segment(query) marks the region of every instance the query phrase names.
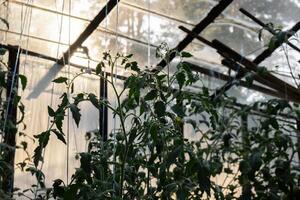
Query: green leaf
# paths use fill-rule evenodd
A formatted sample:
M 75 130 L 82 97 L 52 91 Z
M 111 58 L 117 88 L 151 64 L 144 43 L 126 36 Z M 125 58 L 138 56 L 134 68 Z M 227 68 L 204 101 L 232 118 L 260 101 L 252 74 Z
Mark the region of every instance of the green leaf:
M 128 58 L 131 58 L 133 55 L 134 54 L 130 54 L 124 57 Z
M 185 115 L 184 107 L 180 104 L 175 104 L 175 105 L 171 107 L 172 111 L 178 115 L 178 116 L 182 117 L 186 116 Z
M 63 134 L 59 131 L 55 129 L 51 129 L 51 130 L 57 137 L 57 138 L 65 144 L 66 144 L 66 141 Z
M 6 87 L 7 86 L 6 83 L 6 72 L 4 71 L 0 71 L 0 86 L 2 87 Z
M 81 117 L 80 110 L 77 106 L 78 105 L 72 104 L 70 104 L 70 108 L 73 118 L 74 119 L 77 126 L 78 128 L 80 120 Z
M 239 171 L 240 169 L 241 173 L 246 174 L 250 172 L 251 171 L 251 167 L 248 161 L 242 160 L 239 165 Z
M 154 89 L 152 90 L 145 95 L 144 99 L 145 101 L 149 101 L 155 99 L 157 96 L 157 91 L 158 90 Z
M 51 82 L 58 83 L 63 83 L 67 84 L 67 82 L 68 78 L 64 77 L 60 77 L 55 79 Z
M 74 92 L 74 82 L 72 82 L 70 92 L 72 95 Z
M 158 128 L 159 128 L 157 124 L 156 123 L 152 123 L 149 130 L 151 137 L 155 143 L 157 140 L 158 132 Z
M 58 106 L 61 108 L 63 108 L 69 104 L 68 95 L 67 93 L 63 93 L 61 97 L 60 97 L 62 100 L 61 104 Z
M 279 129 L 279 125 L 276 118 L 270 118 L 269 121 L 270 125 L 275 129 L 278 130 Z
M 130 63 L 126 63 L 125 68 L 125 69 L 129 68 L 134 71 L 139 72 L 140 70 L 136 61 L 134 61 Z
M 198 169 L 197 173 L 198 183 L 201 191 L 205 191 L 209 197 L 210 195 L 211 182 L 210 179 L 210 170 L 208 164 L 203 162 L 204 161 L 200 161 L 199 163 L 198 161 Z
M 181 51 L 181 57 L 192 57 L 193 55 L 188 52 L 183 51 L 182 53 Z
M 160 117 L 164 116 L 165 112 L 166 112 L 166 108 L 165 103 L 161 101 L 157 101 L 154 105 L 154 111 L 157 116 Z
M 80 153 L 80 162 L 81 166 L 80 166 L 85 172 L 89 174 L 91 171 L 92 166 L 91 164 L 91 160 L 92 158 L 90 153 Z
M 185 82 L 185 76 L 184 72 L 180 71 L 182 72 L 177 73 L 176 76 L 177 81 L 179 85 L 180 90 L 183 86 Z
M 42 157 L 43 149 L 47 146 L 49 139 L 50 133 L 49 131 L 45 131 L 38 135 L 33 136 L 38 139 L 39 143 L 39 145 L 35 148 L 33 157 L 33 161 L 36 167 L 38 166 L 39 162 L 43 160 L 43 155 Z
M 17 95 L 16 95 L 13 100 L 13 105 L 16 106 L 17 106 L 21 99 L 21 96 Z
M 140 70 L 136 61 L 132 62 L 131 63 L 131 70 L 138 72 L 140 71 Z
M 50 117 L 54 117 L 55 116 L 55 112 L 49 105 L 48 108 L 48 114 Z
M 3 56 L 7 51 L 8 50 L 4 48 L 0 48 L 0 55 Z
M 98 76 L 102 71 L 102 68 L 106 67 L 105 66 L 103 61 L 101 61 L 97 66 L 95 71 Z
M 90 93 L 88 96 L 89 99 L 92 104 L 97 108 L 99 108 L 99 103 L 96 96 L 94 94 Z
M 177 157 L 179 156 L 182 151 L 182 147 L 180 146 L 177 147 L 170 152 L 167 156 L 166 161 L 166 166 L 168 167 L 175 162 Z
M 64 113 L 61 113 L 55 116 L 55 123 L 57 128 L 62 132 L 64 132 L 62 130 L 62 126 L 64 118 Z
M 18 76 L 20 80 L 22 88 L 23 91 L 25 89 L 27 84 L 27 80 L 26 76 L 19 74 Z
M 22 145 L 24 150 L 26 150 L 28 146 L 28 143 L 24 141 L 23 140 L 20 144 Z
M 39 145 L 44 148 L 46 146 L 47 146 L 49 139 L 50 133 L 49 131 L 45 131 L 38 135 L 34 135 L 34 138 L 37 138 L 39 142 Z
M 260 166 L 262 165 L 262 161 L 261 154 L 260 152 L 255 152 L 250 156 L 250 160 L 249 160 L 251 168 L 256 171 L 259 170 Z

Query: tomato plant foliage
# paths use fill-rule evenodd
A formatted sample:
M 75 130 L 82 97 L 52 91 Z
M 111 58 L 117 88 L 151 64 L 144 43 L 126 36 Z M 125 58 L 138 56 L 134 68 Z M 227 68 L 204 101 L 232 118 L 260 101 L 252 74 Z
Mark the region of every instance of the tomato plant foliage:
M 183 60 L 192 56 L 189 52 L 177 53 L 180 61 L 176 65 L 176 71 L 171 74 L 162 70 L 154 70 L 150 68 L 141 68 L 138 63 L 132 60 L 132 55 L 124 55 L 118 54 L 114 56 L 108 53 L 104 53 L 103 59 L 92 73 L 110 84 L 115 97 L 116 106 L 113 102 L 98 97 L 92 93 L 73 93 L 74 80 L 82 75 L 84 71 L 70 80 L 62 76 L 53 81 L 58 84 L 65 84 L 71 94 L 65 93 L 61 95 L 61 102 L 57 109 L 48 107 L 48 112 L 52 123 L 47 130 L 35 136 L 38 144 L 34 151 L 32 164 L 23 167 L 37 177 L 39 192 L 33 199 L 133 199 L 285 199 L 297 199 L 299 192 L 299 167 L 294 164 L 300 147 L 295 139 L 290 135 L 297 134 L 296 127 L 282 122 L 278 119 L 280 114 L 284 112 L 299 118 L 299 112 L 298 108 L 283 100 L 276 99 L 241 107 L 237 107 L 237 103 L 235 98 L 224 95 L 215 98 L 211 98 L 210 90 L 204 86 L 199 75 L 191 71 L 189 62 Z M 70 110 L 76 124 L 80 125 L 81 115 L 80 103 L 89 101 L 97 110 L 105 107 L 113 112 L 113 116 L 119 121 L 120 126 L 111 132 L 107 140 L 103 140 L 102 133 L 98 130 L 87 132 L 88 150 L 77 155 L 80 163 L 68 184 L 58 177 L 50 188 L 46 186 L 44 182 L 45 178 L 42 172 L 38 170 L 44 159 L 43 154 L 52 133 L 62 142 L 66 143 L 65 134 L 62 128 L 67 110 Z M 109 69 L 113 72 L 117 64 L 121 64 L 131 75 L 125 80 L 120 92 L 115 81 L 115 77 L 104 76 L 104 72 Z M 267 115 L 258 117 L 250 113 L 264 109 Z M 163 58 L 167 58 L 170 52 L 164 51 Z M 28 190 L 18 193 L 23 197 Z M 36 194 L 36 189 L 30 189 Z M 197 91 L 193 86 L 198 85 Z M 251 119 L 251 125 L 247 124 Z

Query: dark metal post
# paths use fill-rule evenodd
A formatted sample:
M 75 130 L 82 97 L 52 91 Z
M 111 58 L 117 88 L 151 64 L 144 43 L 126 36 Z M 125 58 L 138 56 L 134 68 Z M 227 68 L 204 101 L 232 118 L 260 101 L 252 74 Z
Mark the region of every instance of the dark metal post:
M 296 120 L 297 128 L 298 131 L 297 132 L 297 147 L 298 161 L 299 167 L 300 165 L 300 119 L 298 119 Z
M 4 161 L 12 168 L 2 175 L 3 181 L 2 190 L 8 194 L 12 194 L 14 185 L 14 163 L 15 155 L 16 137 L 17 129 L 16 125 L 17 117 L 17 105 L 15 105 L 14 100 L 17 95 L 18 82 L 19 64 L 19 60 L 18 51 L 10 49 L 9 52 L 8 68 L 7 83 L 7 92 L 6 97 L 8 102 L 7 107 L 8 105 L 7 111 L 8 111 L 6 120 L 4 132 L 4 139 L 3 143 L 8 147 L 3 151 L 4 155 Z
M 99 130 L 102 137 L 103 141 L 107 141 L 108 133 L 108 110 L 106 106 L 105 105 L 101 105 L 100 107 L 99 114 Z M 108 89 L 107 85 L 107 81 L 103 78 L 100 78 L 100 100 L 107 100 L 108 96 L 107 89 Z M 106 76 L 104 72 L 102 72 L 102 76 L 106 78 L 107 78 L 107 74 Z

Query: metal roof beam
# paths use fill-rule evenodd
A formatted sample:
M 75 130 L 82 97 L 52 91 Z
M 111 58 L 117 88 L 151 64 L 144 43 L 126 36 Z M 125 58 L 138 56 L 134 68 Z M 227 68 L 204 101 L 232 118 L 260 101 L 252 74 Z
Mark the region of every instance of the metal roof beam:
M 196 33 L 197 35 L 199 34 L 209 25 L 214 22 L 214 21 L 229 5 L 234 1 L 232 0 L 221 0 L 216 6 L 212 8 L 208 14 L 192 29 L 192 32 Z M 178 44 L 174 49 L 179 52 L 186 48 L 189 44 L 193 41 L 194 37 L 188 34 L 187 34 L 185 38 L 181 41 Z M 167 64 L 166 60 L 164 59 L 157 64 L 158 70 L 156 67 L 153 71 L 160 70 L 159 68 L 164 68 Z M 175 58 L 176 54 L 176 52 L 174 52 L 169 55 L 168 60 L 169 62 L 173 60 Z
M 64 65 L 68 63 L 70 58 L 76 50 L 77 48 L 81 46 L 86 39 L 95 31 L 100 24 L 107 16 L 119 2 L 121 0 L 109 0 L 109 1 L 106 5 L 95 17 L 86 28 L 74 42 L 75 43 L 71 44 L 69 48 L 57 62 L 59 64 Z

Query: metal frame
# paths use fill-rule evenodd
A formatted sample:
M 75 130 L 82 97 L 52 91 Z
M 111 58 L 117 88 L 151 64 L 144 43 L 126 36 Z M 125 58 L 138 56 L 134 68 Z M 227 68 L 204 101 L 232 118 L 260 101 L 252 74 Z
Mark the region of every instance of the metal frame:
M 118 3 L 121 0 L 109 0 L 109 1 L 105 6 L 95 17 L 89 24 L 76 40 L 71 44 L 69 48 L 57 62 L 59 64 L 64 65 L 69 63 L 69 60 L 70 58 L 77 49 L 77 48 L 81 47 L 81 46 L 86 39 L 95 31 L 100 24 L 107 16 L 113 9 Z
M 4 128 L 4 134 L 3 139 L 4 137 L 3 143 L 8 147 L 3 151 L 4 155 L 4 160 L 10 167 L 11 165 L 11 170 L 7 170 L 7 172 L 1 175 L 3 182 L 2 189 L 8 194 L 13 194 L 14 178 L 14 166 L 15 152 L 17 127 L 11 127 L 11 123 L 16 126 L 17 122 L 17 105 L 14 104 L 14 100 L 17 94 L 18 83 L 19 65 L 20 60 L 19 57 L 19 51 L 17 49 L 9 51 L 8 65 L 7 84 L 6 94 L 6 98 L 10 100 L 8 103 L 7 114 L 7 121 Z

